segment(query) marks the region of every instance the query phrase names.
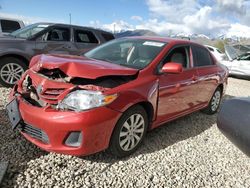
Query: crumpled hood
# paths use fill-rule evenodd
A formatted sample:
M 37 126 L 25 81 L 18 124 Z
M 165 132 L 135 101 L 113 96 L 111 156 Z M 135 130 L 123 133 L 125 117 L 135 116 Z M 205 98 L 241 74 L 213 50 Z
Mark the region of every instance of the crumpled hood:
M 33 57 L 30 63 L 30 67 L 32 70 L 37 72 L 42 69 L 57 69 L 57 68 L 64 72 L 65 74 L 71 77 L 79 77 L 91 79 L 95 79 L 99 77 L 115 75 L 119 76 L 119 75 L 123 76 L 128 75 L 135 75 L 138 71 L 137 69 L 129 68 L 122 66 L 110 63 L 105 61 L 101 61 L 79 56 L 61 55 L 39 55 L 34 57 Z

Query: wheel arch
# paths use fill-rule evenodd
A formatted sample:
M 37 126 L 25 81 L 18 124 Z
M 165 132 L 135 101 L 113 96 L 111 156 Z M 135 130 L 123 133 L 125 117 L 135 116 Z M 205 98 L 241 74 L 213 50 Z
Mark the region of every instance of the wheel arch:
M 127 108 L 124 112 L 138 105 L 144 107 L 142 108 L 146 111 L 148 118 L 148 123 L 149 121 L 148 129 L 151 129 L 152 122 L 154 119 L 155 110 L 152 103 L 148 101 L 139 101 L 135 103 Z
M 221 89 L 221 93 L 225 92 L 224 91 L 224 85 L 221 83 L 220 83 L 217 88 L 220 88 Z
M 16 58 L 22 60 L 27 66 L 27 68 L 29 64 L 29 60 L 25 57 L 21 55 L 17 54 L 4 54 L 6 55 L 2 55 L 0 58 L 0 61 L 5 58 Z
M 151 123 L 153 119 L 154 115 L 154 109 L 152 104 L 148 101 L 144 101 L 140 102 L 134 105 L 139 105 L 143 107 L 145 110 L 147 114 L 149 119 L 149 123 Z
M 147 101 L 140 101 L 142 102 L 134 103 L 134 104 L 129 106 L 122 114 L 118 120 L 112 131 L 111 136 L 110 134 L 109 140 L 108 151 L 116 155 L 120 151 L 115 144 L 117 140 L 117 135 L 121 129 L 119 128 L 123 125 L 121 124 L 117 124 L 120 122 L 121 118 L 123 118 L 121 122 L 123 123 L 124 120 L 126 120 L 126 118 L 136 113 L 133 109 L 141 109 L 141 110 L 143 109 L 145 110 L 144 115 L 146 113 L 148 117 L 148 121 L 147 128 L 144 129 L 143 135 L 145 136 L 146 133 L 150 126 L 150 118 L 152 118 L 153 114 L 152 116 L 153 107 L 151 103 Z M 135 151 L 135 148 L 132 149 L 127 152 L 133 152 L 134 149 Z M 121 153 L 121 155 L 119 154 L 118 156 L 122 157 L 123 155 Z M 127 155 L 125 153 L 124 156 Z M 142 141 L 138 142 L 141 143 L 141 142 Z M 126 113 L 126 116 L 125 114 L 124 113 Z M 124 118 L 124 114 L 125 116 Z M 143 140 L 143 137 L 142 138 Z

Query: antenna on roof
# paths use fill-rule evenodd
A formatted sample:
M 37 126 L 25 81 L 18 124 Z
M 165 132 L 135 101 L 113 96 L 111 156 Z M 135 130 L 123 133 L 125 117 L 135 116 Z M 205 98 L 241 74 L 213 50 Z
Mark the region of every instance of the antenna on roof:
M 71 13 L 69 13 L 69 20 L 71 26 Z

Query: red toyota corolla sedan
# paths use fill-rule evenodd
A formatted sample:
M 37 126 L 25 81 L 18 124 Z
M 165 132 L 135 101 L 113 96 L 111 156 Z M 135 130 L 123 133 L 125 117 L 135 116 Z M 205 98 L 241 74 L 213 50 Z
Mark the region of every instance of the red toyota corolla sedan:
M 198 110 L 202 110 L 210 115 L 216 112 L 226 88 L 228 72 L 226 68 L 217 63 L 215 59 L 205 47 L 189 41 L 164 38 L 144 37 L 133 37 L 114 40 L 89 51 L 83 57 L 56 55 L 41 55 L 33 57 L 30 63 L 30 68 L 24 74 L 19 82 L 13 89 L 10 96 L 11 102 L 6 106 L 13 129 L 17 128 L 30 141 L 44 150 L 79 156 L 92 154 L 108 148 L 113 155 L 121 157 L 131 154 L 141 145 L 147 131 L 175 119 L 186 115 Z

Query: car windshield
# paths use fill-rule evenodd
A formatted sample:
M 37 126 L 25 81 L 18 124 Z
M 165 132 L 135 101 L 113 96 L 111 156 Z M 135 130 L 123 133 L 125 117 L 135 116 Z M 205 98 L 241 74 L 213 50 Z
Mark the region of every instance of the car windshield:
M 164 47 L 166 44 L 165 42 L 161 42 L 157 41 L 140 39 L 130 39 L 126 38 L 128 39 L 118 39 L 104 44 L 84 54 L 86 57 L 94 59 L 106 61 L 111 63 L 118 64 L 124 66 L 138 69 L 142 69 L 146 67 L 159 53 Z
M 49 24 L 34 24 L 27 26 L 21 29 L 15 31 L 9 34 L 11 35 L 11 36 L 19 38 L 24 38 L 26 39 L 30 37 L 43 30 L 49 26 Z

